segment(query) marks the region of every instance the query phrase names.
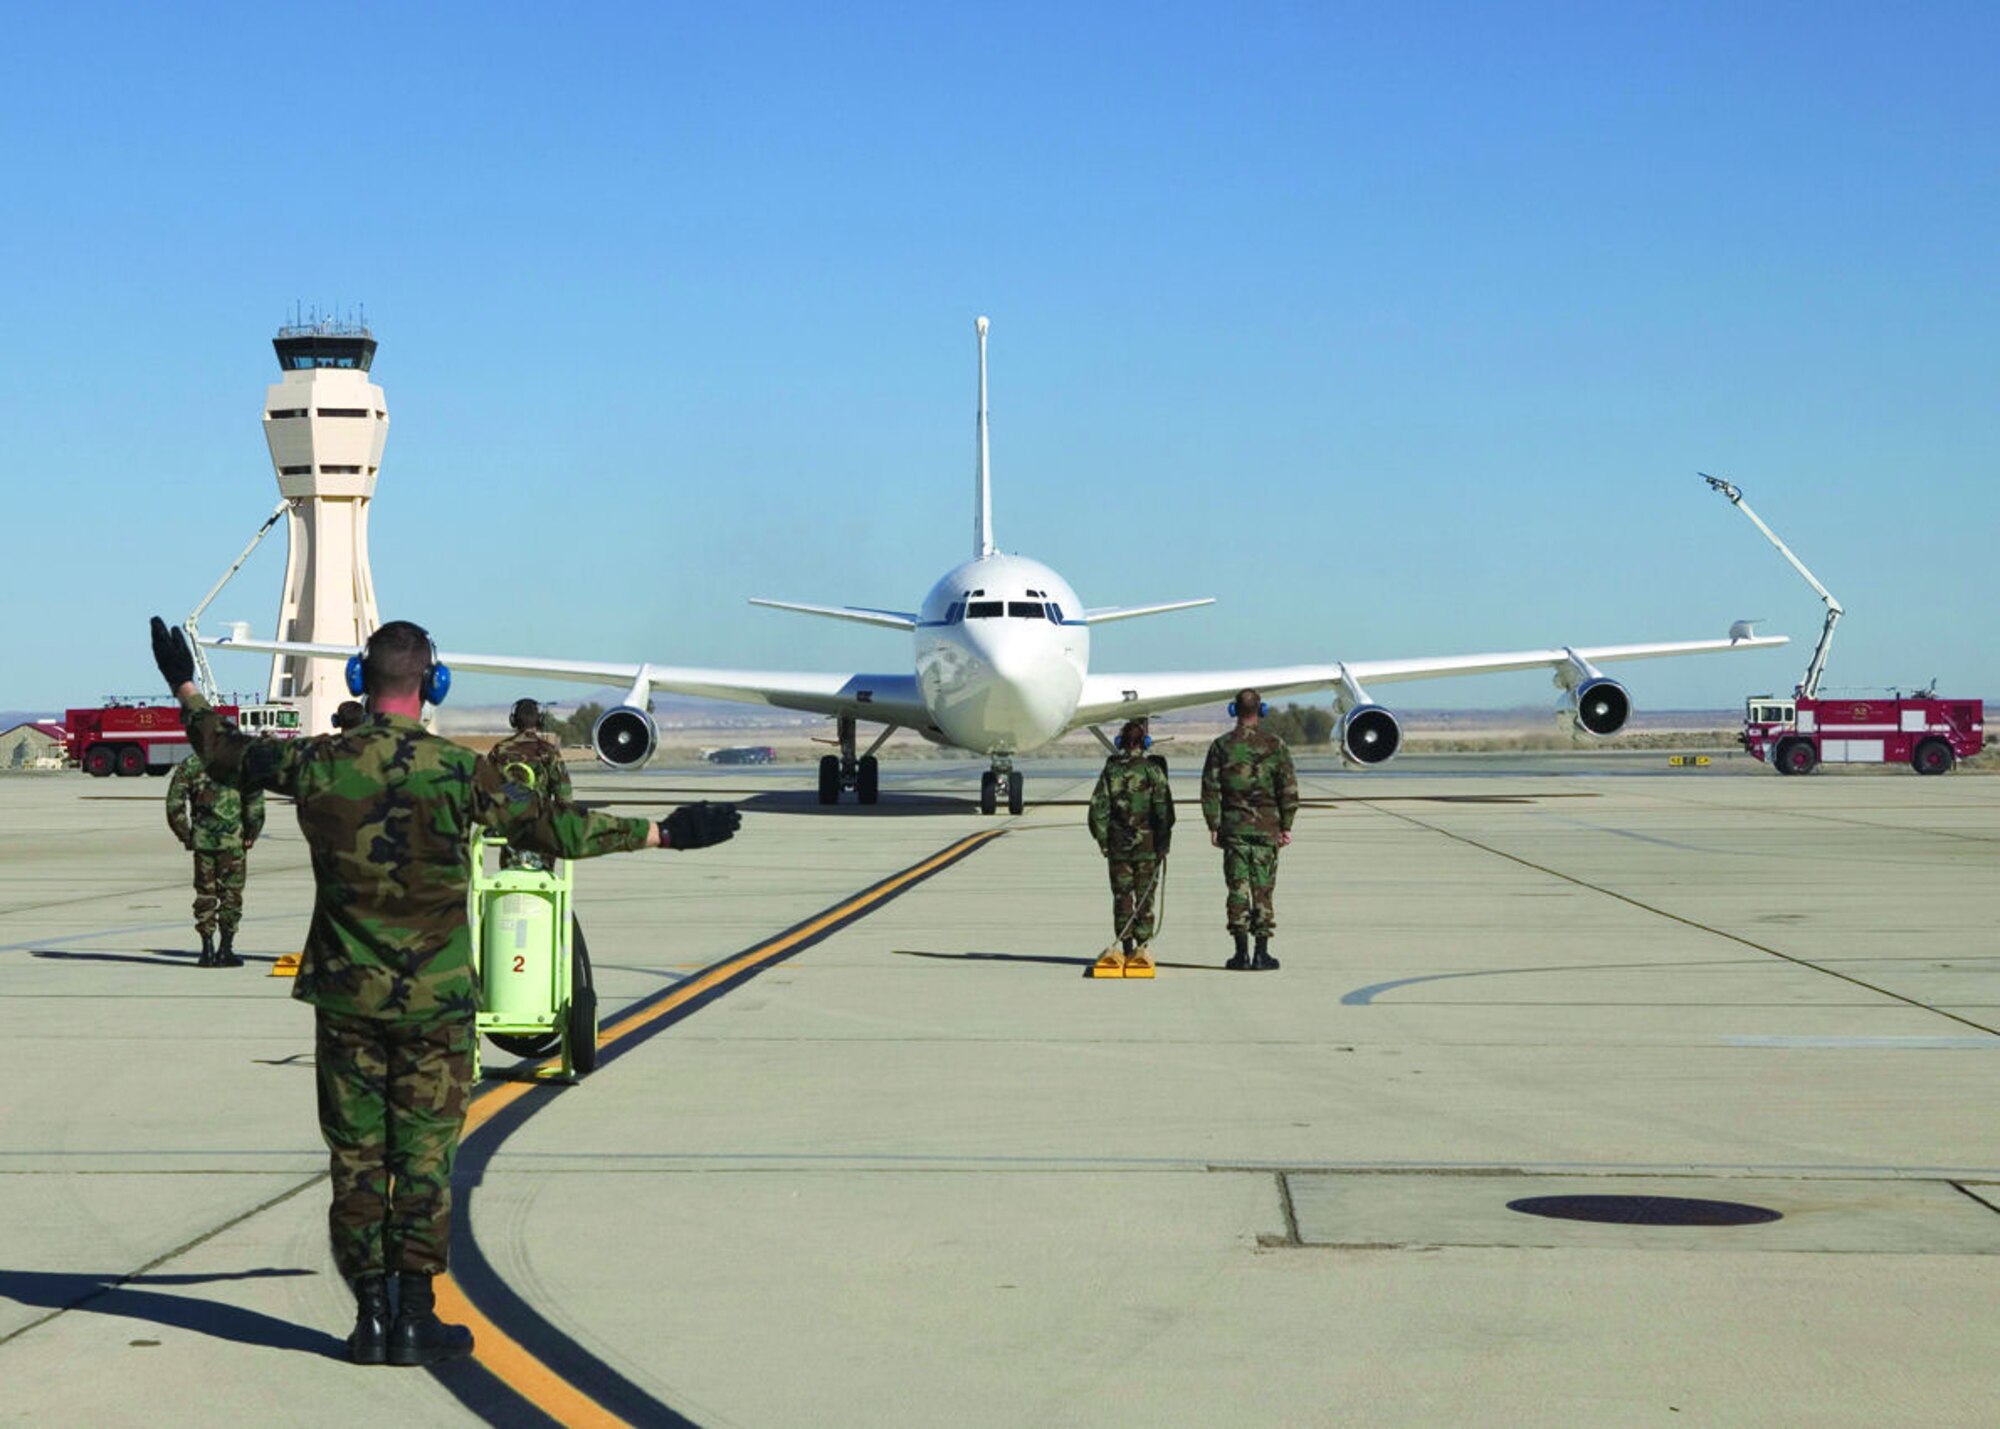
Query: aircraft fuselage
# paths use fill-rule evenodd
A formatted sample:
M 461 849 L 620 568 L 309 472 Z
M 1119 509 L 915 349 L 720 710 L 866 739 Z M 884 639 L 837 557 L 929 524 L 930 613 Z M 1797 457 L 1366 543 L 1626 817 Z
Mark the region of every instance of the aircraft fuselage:
M 946 573 L 926 595 L 913 638 L 918 687 L 929 713 L 948 743 L 987 756 L 1009 756 L 1038 748 L 1064 733 L 1078 705 L 1089 660 L 1089 627 L 1076 594 L 1054 570 L 1031 558 L 997 553 L 967 561 Z

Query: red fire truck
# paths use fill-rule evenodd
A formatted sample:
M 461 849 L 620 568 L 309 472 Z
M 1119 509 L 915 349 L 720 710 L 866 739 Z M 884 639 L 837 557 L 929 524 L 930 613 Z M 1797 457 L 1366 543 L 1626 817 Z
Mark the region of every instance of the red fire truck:
M 1946 774 L 1959 759 L 1976 756 L 1983 746 L 1983 701 L 1919 695 L 1914 697 L 1800 698 L 1751 697 L 1747 702 L 1742 743 L 1755 758 L 1772 764 L 1782 775 L 1810 774 L 1822 763 L 1906 763 L 1923 775 Z
M 1822 763 L 1906 763 L 1925 776 L 1947 773 L 1959 759 L 1978 755 L 1983 745 L 1983 701 L 1937 697 L 1932 688 L 1913 696 L 1824 697 L 1820 692 L 1835 629 L 1845 610 L 1838 600 L 1750 507 L 1734 483 L 1702 473 L 1703 479 L 1745 515 L 1821 598 L 1827 610 L 1820 637 L 1793 699 L 1762 695 L 1748 698 L 1742 741 L 1749 753 L 1788 775 L 1810 774 Z
M 147 697 L 113 697 L 96 707 L 69 709 L 64 720 L 67 756 L 91 776 L 162 774 L 189 755 L 190 749 L 177 704 L 157 704 Z M 224 703 L 216 706 L 225 716 L 236 719 L 243 732 L 291 739 L 299 734 L 299 712 L 290 706 Z

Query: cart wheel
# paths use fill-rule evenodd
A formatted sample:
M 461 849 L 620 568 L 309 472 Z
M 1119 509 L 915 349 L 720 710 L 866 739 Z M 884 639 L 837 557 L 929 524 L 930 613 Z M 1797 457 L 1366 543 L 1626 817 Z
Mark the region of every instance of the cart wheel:
M 1914 751 L 1912 765 L 1920 775 L 1938 775 L 1950 772 L 1955 762 L 1955 755 L 1948 743 L 1942 739 L 1932 738 L 1921 742 Z
M 534 1034 L 488 1034 L 487 1040 L 504 1051 L 514 1056 L 526 1059 L 541 1059 L 559 1050 L 561 1043 L 561 1034 L 553 1032 Z
M 579 922 L 573 918 L 572 969 L 571 1001 L 568 1010 L 567 1027 L 571 1064 L 578 1074 L 589 1074 L 596 1069 L 598 1062 L 598 1035 L 597 1006 L 587 949 Z

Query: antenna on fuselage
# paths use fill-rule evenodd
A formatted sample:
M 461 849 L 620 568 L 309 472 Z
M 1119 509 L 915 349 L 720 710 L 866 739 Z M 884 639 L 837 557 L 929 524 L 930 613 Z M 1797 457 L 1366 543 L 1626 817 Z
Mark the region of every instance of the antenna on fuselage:
M 979 383 L 976 422 L 977 446 L 976 471 L 975 558 L 991 556 L 995 550 L 991 535 L 990 467 L 989 462 L 986 340 L 990 324 L 988 317 L 980 316 L 975 320 L 979 357 Z

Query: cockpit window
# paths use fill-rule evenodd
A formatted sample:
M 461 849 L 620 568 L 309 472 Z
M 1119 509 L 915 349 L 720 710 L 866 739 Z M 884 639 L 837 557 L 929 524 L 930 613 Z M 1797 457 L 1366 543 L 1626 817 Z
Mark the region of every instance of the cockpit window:
M 968 603 L 965 612 L 966 617 L 972 619 L 1001 617 L 1003 613 L 1003 602 L 995 600 L 993 601 L 973 601 Z
M 1022 618 L 1041 619 L 1045 618 L 1045 612 L 1041 603 L 1033 601 L 1009 601 L 1007 605 L 1007 613 L 1010 618 Z
M 1061 624 L 1064 619 L 1061 606 L 1054 602 L 1049 602 L 1047 606 L 1047 617 L 1052 623 Z
M 964 602 L 952 602 L 948 607 L 944 616 L 944 623 L 948 625 L 955 625 L 962 619 L 964 611 Z

